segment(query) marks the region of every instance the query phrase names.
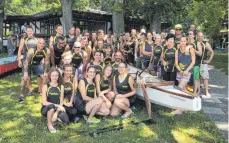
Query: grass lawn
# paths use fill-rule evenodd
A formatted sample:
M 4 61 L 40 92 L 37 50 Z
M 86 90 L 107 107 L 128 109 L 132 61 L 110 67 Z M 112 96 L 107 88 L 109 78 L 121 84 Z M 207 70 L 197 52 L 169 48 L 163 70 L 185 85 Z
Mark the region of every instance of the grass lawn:
M 226 51 L 219 51 L 215 50 L 215 52 L 214 50 L 215 54 L 212 61 L 210 61 L 212 62 L 209 64 L 214 66 L 222 72 L 223 72 L 228 75 L 228 52 Z
M 147 115 L 146 110 L 142 101 L 139 101 L 136 106 L 135 114 L 131 118 L 124 120 L 124 130 L 109 132 L 92 137 L 88 136 L 88 132 L 100 128 L 119 124 L 119 118 L 102 118 L 102 122 L 98 124 L 89 125 L 83 120 L 76 124 L 64 125 L 58 122 L 57 129 L 57 133 L 53 134 L 49 133 L 46 126 L 46 119 L 40 115 L 41 99 L 39 95 L 27 97 L 23 105 L 18 103 L 19 83 L 20 78 L 19 74 L 15 74 L 6 77 L 0 80 L 0 142 L 5 143 L 9 143 L 13 142 L 18 143 L 56 143 L 58 142 L 65 143 L 77 142 L 90 143 L 150 143 L 154 142 L 161 143 L 226 143 L 213 121 L 208 118 L 203 112 L 187 112 L 181 116 L 173 116 L 169 113 L 173 110 L 153 104 L 152 109 L 153 120 L 157 123 L 148 125 L 142 124 L 136 126 L 126 123 L 133 121 L 139 121 L 147 119 Z M 33 82 L 33 87 L 35 87 L 35 82 Z

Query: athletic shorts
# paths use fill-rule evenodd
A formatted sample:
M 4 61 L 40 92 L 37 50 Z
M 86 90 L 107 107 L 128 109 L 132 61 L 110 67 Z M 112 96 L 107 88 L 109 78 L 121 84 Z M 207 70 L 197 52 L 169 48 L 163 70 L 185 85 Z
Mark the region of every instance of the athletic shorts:
M 195 80 L 199 80 L 200 78 L 200 66 L 194 66 L 193 69 L 193 79 Z
M 40 65 L 29 65 L 28 68 L 28 76 L 32 75 L 31 74 L 31 73 L 36 76 L 40 76 L 44 74 L 44 68 L 43 64 L 38 64 Z M 24 76 L 24 75 L 25 71 L 24 73 L 24 68 L 23 66 L 22 72 L 22 76 Z
M 206 64 L 201 64 L 200 67 L 200 75 L 202 79 L 209 79 L 208 65 Z
M 136 99 L 136 97 L 138 96 L 134 95 L 130 97 L 128 97 L 128 98 L 130 105 L 130 107 L 135 103 Z
M 184 75 L 180 72 L 177 72 L 176 80 L 181 81 L 179 80 L 184 80 L 188 82 L 190 80 L 191 74 L 189 71 L 188 75 Z
M 161 65 L 154 65 L 150 63 L 149 68 L 150 71 L 161 72 Z

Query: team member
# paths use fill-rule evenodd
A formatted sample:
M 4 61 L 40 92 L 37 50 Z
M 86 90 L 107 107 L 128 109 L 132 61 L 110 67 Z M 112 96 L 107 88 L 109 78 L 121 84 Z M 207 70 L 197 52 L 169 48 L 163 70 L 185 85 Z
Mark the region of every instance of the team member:
M 81 79 L 79 83 L 77 95 L 75 98 L 75 107 L 82 112 L 83 112 L 84 109 L 88 115 L 87 122 L 90 123 L 98 123 L 101 121 L 93 116 L 99 111 L 99 110 L 104 101 L 103 101 L 102 97 L 97 97 L 96 92 L 96 87 L 93 81 L 95 81 L 94 80 L 96 73 L 94 66 L 89 66 L 86 71 L 86 75 L 85 78 Z
M 183 26 L 180 24 L 176 24 L 175 27 L 175 45 L 178 49 L 179 47 L 179 45 L 180 39 L 183 35 L 182 31 L 183 33 Z
M 162 44 L 161 41 L 161 36 L 157 34 L 155 37 L 155 43 L 152 54 L 150 61 L 150 64 L 149 69 L 151 73 L 155 76 L 161 77 L 161 63 L 160 59 L 163 48 L 161 44 Z
M 93 50 L 94 50 L 93 53 L 94 55 L 95 51 L 100 51 L 101 55 L 101 59 L 99 60 L 103 61 L 104 59 L 104 53 L 103 48 L 104 50 L 104 44 L 103 40 L 99 39 L 98 38 L 97 45 Z
M 33 31 L 32 26 L 28 25 L 26 29 L 26 31 L 27 37 L 21 39 L 20 42 L 18 53 L 18 66 L 22 68 L 22 71 L 24 71 L 24 67 L 23 65 L 27 56 L 27 54 L 28 50 L 36 47 L 37 45 L 37 38 L 33 36 L 34 32 Z M 25 84 L 27 85 L 29 91 L 28 95 L 32 95 L 32 87 L 30 82 L 30 78 L 27 78 L 27 81 L 24 80 L 26 79 L 22 77 L 20 85 L 20 97 L 24 97 L 23 92 Z M 23 100 L 20 100 L 24 98 L 19 98 L 19 102 L 22 101 L 23 103 Z M 23 59 L 21 59 L 22 51 L 23 53 Z M 22 76 L 24 76 L 23 74 Z
M 50 46 L 49 51 L 50 49 L 51 60 L 52 66 L 55 66 L 60 67 L 61 61 L 61 57 L 63 53 L 69 50 L 69 46 L 65 43 L 65 41 L 64 37 L 59 37 L 57 41 L 57 44 L 53 45 Z
M 99 96 L 104 95 L 106 95 L 106 97 L 114 98 L 114 93 L 111 91 L 112 87 L 112 75 L 113 71 L 111 70 L 113 70 L 111 65 L 106 65 L 104 69 L 103 74 L 97 74 L 95 80 L 96 78 L 96 85 L 97 93 Z
M 77 122 L 79 121 L 79 117 L 77 117 L 77 109 L 73 107 L 73 102 L 76 89 L 77 91 L 78 82 L 78 78 L 79 77 L 71 75 L 73 74 L 73 69 L 72 65 L 68 64 L 66 64 L 63 66 L 64 74 L 63 72 L 62 84 L 64 87 L 64 100 L 65 98 L 63 105 L 67 114 L 68 115 L 71 122 Z
M 85 51 L 87 54 L 87 63 L 91 62 L 90 61 L 90 59 L 92 51 L 91 46 L 87 44 L 88 40 L 87 37 L 81 37 L 80 44 L 81 42 L 81 49 Z
M 95 80 L 96 78 L 96 83 L 97 95 L 104 98 L 102 99 L 105 99 L 105 102 L 103 106 L 101 106 L 99 113 L 101 115 L 109 115 L 111 106 L 111 102 L 109 102 L 114 100 L 114 93 L 115 92 L 111 91 L 112 87 L 112 66 L 110 65 L 106 65 L 104 69 L 104 70 L 103 74 L 97 74 Z
M 178 85 L 181 89 L 185 90 L 186 88 L 186 86 L 190 79 L 192 72 L 192 67 L 194 66 L 195 62 L 195 51 L 192 45 L 187 45 L 187 41 L 186 37 L 181 37 L 180 42 L 180 48 L 176 51 L 175 56 L 175 64 L 178 71 L 177 70 L 177 75 L 176 79 L 179 81 L 179 85 Z M 182 114 L 182 111 L 178 109 L 174 111 L 173 110 L 172 114 Z
M 105 63 L 101 62 L 101 57 L 102 53 L 101 55 L 100 51 L 96 51 L 94 54 L 94 60 L 92 62 L 88 63 L 87 67 L 92 66 L 94 66 L 96 70 L 96 74 L 101 74 L 105 65 L 103 64 Z
M 211 46 L 208 42 L 209 41 L 203 41 L 204 37 L 203 33 L 201 32 L 199 32 L 198 35 L 198 41 L 201 43 L 202 47 L 202 58 L 200 68 L 200 73 L 201 77 L 204 81 L 205 92 L 205 96 L 202 97 L 206 98 L 210 98 L 211 96 L 208 91 L 208 78 L 209 80 L 208 64 L 210 63 L 214 56 L 214 52 Z M 208 59 L 208 52 L 210 52 L 210 56 Z
M 161 58 L 163 70 L 163 72 L 162 76 L 164 80 L 168 81 L 172 81 L 176 82 L 177 85 L 176 79 L 176 75 L 175 60 L 175 54 L 176 48 L 173 46 L 175 46 L 174 43 L 175 36 L 172 34 L 168 34 L 166 38 L 167 46 L 164 47 L 161 54 Z
M 142 58 L 142 67 L 143 69 L 148 68 L 150 62 L 151 54 L 152 56 L 153 46 L 146 41 L 146 35 L 147 34 L 143 33 L 141 35 L 141 41 L 144 42 L 140 45 L 142 46 L 141 49 L 143 57 Z
M 63 38 L 65 43 L 66 43 L 66 38 L 67 37 L 63 36 L 63 29 L 62 25 L 58 25 L 60 24 L 56 25 L 55 29 L 56 31 L 56 35 L 55 36 L 51 36 L 49 40 L 49 47 L 56 45 L 56 43 L 57 43 L 59 38 Z
M 161 32 L 161 40 L 162 46 L 165 46 L 166 45 L 166 41 L 165 43 L 166 39 L 165 41 L 166 35 L 166 33 L 165 32 Z
M 64 96 L 64 88 L 62 84 L 61 86 L 61 76 L 57 68 L 53 67 L 49 70 L 48 78 L 50 81 L 47 85 L 43 85 L 42 92 L 42 103 L 41 114 L 46 117 L 47 117 L 47 126 L 50 132 L 52 133 L 56 133 L 56 130 L 53 126 L 55 122 L 57 117 L 64 123 L 67 124 L 69 123 L 69 119 L 68 116 L 65 112 L 65 110 L 63 106 Z
M 121 63 L 122 59 L 122 52 L 120 51 L 116 51 L 114 57 L 115 60 L 113 64 L 112 63 L 113 71 L 113 75 L 118 75 L 118 65 Z
M 104 47 L 104 64 L 107 65 L 112 63 L 112 54 L 111 45 L 107 44 L 105 44 Z
M 78 75 L 78 77 L 79 79 L 83 77 L 82 76 L 84 72 L 84 70 L 87 65 L 87 53 L 83 50 L 81 48 L 81 43 L 79 42 L 75 42 L 74 45 L 73 49 L 74 51 L 72 59 L 72 63 L 73 67 L 74 68 L 73 73 L 77 73 Z
M 46 79 L 47 74 L 49 67 L 50 54 L 49 49 L 45 48 L 45 43 L 44 39 L 40 38 L 39 38 L 37 42 L 38 42 L 37 47 L 33 49 L 34 48 L 29 49 L 24 65 L 23 76 L 24 80 L 27 81 L 31 71 L 32 69 L 33 74 L 37 76 L 38 88 L 38 92 L 41 93 L 42 85 L 43 81 L 47 80 Z M 21 95 L 22 99 L 20 100 L 23 100 L 23 95 L 22 97 Z
M 113 89 L 116 96 L 115 95 L 115 100 L 113 105 L 112 106 L 110 115 L 113 116 L 117 116 L 123 110 L 125 111 L 124 115 L 121 116 L 121 118 L 125 118 L 129 117 L 132 113 L 132 111 L 130 108 L 131 104 L 133 104 L 136 98 L 136 89 L 134 86 L 134 78 L 129 74 L 128 73 L 127 64 L 121 62 L 118 67 L 119 75 L 114 76 L 113 83 Z
M 69 46 L 69 49 L 72 50 L 73 46 L 76 41 L 77 37 L 76 39 L 75 32 L 75 28 L 73 27 L 72 26 L 69 30 L 69 35 L 66 36 L 66 42 Z
M 200 91 L 200 66 L 202 54 L 202 48 L 200 42 L 195 41 L 194 33 L 193 31 L 189 31 L 188 42 L 189 44 L 193 46 L 196 56 L 195 61 L 196 59 L 195 64 L 193 68 L 193 77 L 190 81 L 194 80 L 194 94 L 199 95 Z
M 77 41 L 80 41 L 82 34 L 81 36 L 81 31 L 79 27 L 76 27 L 75 30 L 75 36 L 77 37 Z

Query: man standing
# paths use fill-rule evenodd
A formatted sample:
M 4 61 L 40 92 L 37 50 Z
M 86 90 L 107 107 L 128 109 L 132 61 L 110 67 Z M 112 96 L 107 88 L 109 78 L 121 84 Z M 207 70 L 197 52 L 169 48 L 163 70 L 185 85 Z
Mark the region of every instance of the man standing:
M 37 45 L 37 38 L 33 36 L 34 32 L 33 31 L 32 26 L 28 25 L 26 28 L 26 34 L 27 36 L 22 38 L 20 41 L 20 43 L 18 51 L 18 66 L 22 68 L 22 71 L 24 71 L 24 67 L 23 65 L 27 56 L 28 50 L 32 48 L 35 48 Z M 22 77 L 20 85 L 20 97 L 24 97 L 23 92 L 25 84 L 26 84 L 29 90 L 29 91 L 28 95 L 32 95 L 32 89 L 30 81 L 30 78 L 29 78 L 26 80 Z M 23 52 L 23 57 L 21 60 L 21 56 Z M 20 102 L 20 99 L 19 100 Z
M 11 33 L 7 40 L 7 46 L 8 56 L 13 56 L 14 55 L 15 45 L 14 44 L 15 36 L 12 34 Z
M 204 80 L 205 94 L 203 97 L 204 98 L 211 98 L 211 96 L 208 91 L 208 78 L 209 80 L 208 64 L 210 63 L 214 56 L 214 52 L 211 46 L 208 42 L 209 41 L 204 41 L 204 36 L 202 32 L 198 32 L 198 33 L 197 37 L 199 42 L 201 43 L 202 47 L 202 57 L 200 67 L 200 75 L 203 80 Z M 208 52 L 210 52 L 210 56 L 208 59 Z
M 195 60 L 195 65 L 193 67 L 193 78 L 190 79 L 194 81 L 194 94 L 199 95 L 200 91 L 200 74 L 199 76 L 200 70 L 200 65 L 201 61 L 202 53 L 201 43 L 197 41 L 195 41 L 195 37 L 194 32 L 190 30 L 188 34 L 189 34 L 188 39 L 188 44 L 191 45 L 192 45 L 193 49 L 194 47 L 196 57 Z

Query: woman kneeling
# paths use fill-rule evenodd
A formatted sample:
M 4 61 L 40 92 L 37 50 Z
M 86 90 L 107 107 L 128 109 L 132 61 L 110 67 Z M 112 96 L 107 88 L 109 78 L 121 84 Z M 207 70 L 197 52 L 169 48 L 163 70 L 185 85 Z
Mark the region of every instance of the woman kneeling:
M 64 123 L 68 124 L 69 123 L 69 119 L 67 113 L 66 115 L 65 110 L 63 106 L 64 94 L 64 89 L 63 85 L 59 84 L 61 83 L 61 78 L 58 69 L 53 67 L 54 68 L 51 68 L 49 73 L 48 76 L 48 77 L 50 81 L 48 84 L 43 86 L 42 91 L 42 105 L 41 112 L 43 116 L 47 116 L 48 124 L 48 128 L 51 133 L 56 133 L 56 129 L 53 126 L 54 123 L 56 119 L 55 115 L 56 116 Z
M 125 112 L 125 114 L 121 116 L 121 118 L 125 118 L 129 117 L 132 113 L 132 111 L 130 108 L 131 104 L 135 101 L 136 97 L 136 89 L 134 86 L 134 78 L 129 74 L 128 73 L 127 64 L 123 63 L 120 63 L 118 67 L 118 69 L 119 75 L 116 75 L 113 80 L 113 86 L 115 94 L 115 100 L 113 105 L 111 109 L 111 116 L 117 116 L 123 109 Z

